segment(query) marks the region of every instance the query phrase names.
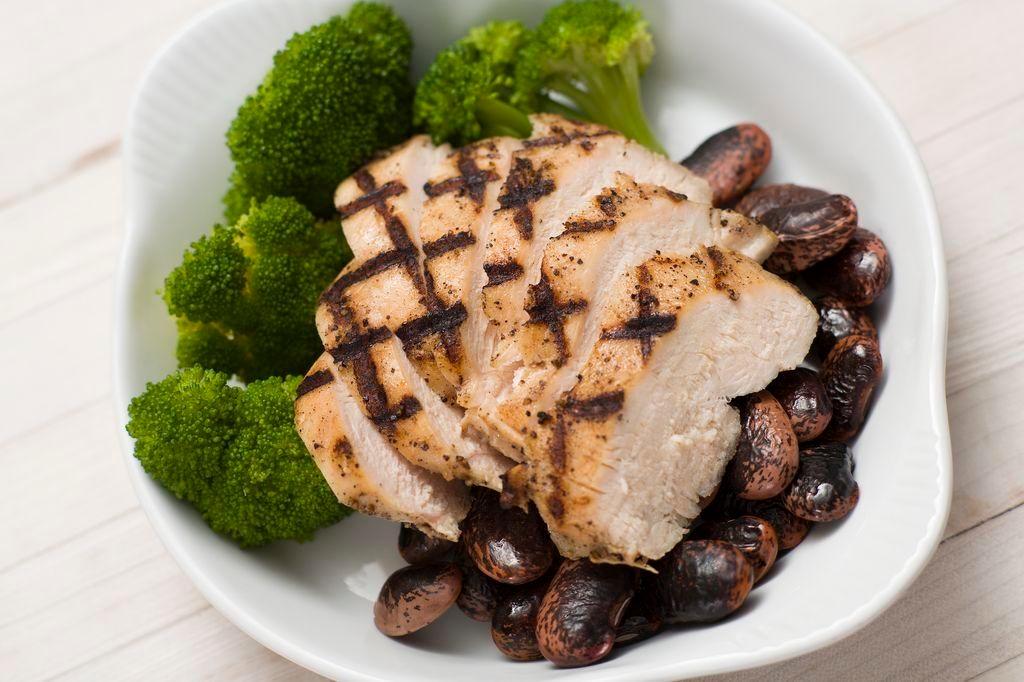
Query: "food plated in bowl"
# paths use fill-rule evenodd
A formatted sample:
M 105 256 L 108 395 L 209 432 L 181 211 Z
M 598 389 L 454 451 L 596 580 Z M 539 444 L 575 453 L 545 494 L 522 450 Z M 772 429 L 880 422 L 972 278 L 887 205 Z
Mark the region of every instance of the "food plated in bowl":
M 932 218 L 926 185 L 921 184 L 920 168 L 888 113 L 840 59 L 825 49 L 793 21 L 775 10 L 752 11 L 723 3 L 712 10 L 697 3 L 645 4 L 642 8 L 654 28 L 654 40 L 659 52 L 643 84 L 648 99 L 648 112 L 663 144 L 677 160 L 695 148 L 705 136 L 739 120 L 753 119 L 773 135 L 774 158 L 762 185 L 785 181 L 829 188 L 855 198 L 861 225 L 869 225 L 883 237 L 900 274 L 910 267 L 920 276 L 904 284 L 898 274 L 875 314 L 881 313 L 881 346 L 885 352 L 886 376 L 864 431 L 855 444 L 860 499 L 856 511 L 831 533 L 814 530 L 799 549 L 772 568 L 771 578 L 756 588 L 746 606 L 730 618 L 706 630 L 668 631 L 632 649 L 623 649 L 596 667 L 571 674 L 624 677 L 669 677 L 770 661 L 830 641 L 880 609 L 923 564 L 944 521 L 949 472 L 944 450 L 944 426 L 934 410 L 942 406 L 934 401 L 941 394 L 941 377 L 904 344 L 917 337 L 919 346 L 921 329 L 932 330 L 940 338 L 942 317 L 930 317 L 913 327 L 902 327 L 907 337 L 893 336 L 893 325 L 906 325 L 898 321 L 897 308 L 909 317 L 935 313 L 935 307 L 921 304 L 923 300 L 942 306 L 941 265 L 935 260 L 938 252 L 930 252 L 934 258 L 921 258 L 922 243 L 938 247 L 928 221 Z M 527 665 L 522 671 L 511 664 L 502 664 L 495 651 L 485 649 L 489 637 L 484 627 L 483 632 L 469 629 L 448 614 L 439 623 L 410 636 L 413 647 L 393 643 L 368 628 L 372 602 L 390 569 L 399 567 L 394 546 L 395 531 L 382 528 L 356 516 L 320 533 L 312 544 L 279 543 L 262 550 L 239 552 L 209 533 L 188 511 L 159 496 L 159 489 L 142 493 L 152 495 L 153 503 L 165 504 L 170 511 L 154 520 L 173 549 L 187 536 L 205 548 L 185 550 L 179 546 L 176 554 L 213 602 L 227 612 L 246 629 L 275 649 L 327 674 L 344 677 L 359 674 L 387 679 L 402 676 L 400 660 L 416 670 L 414 661 L 426 657 L 439 663 L 438 677 L 475 670 L 478 674 L 481 666 L 496 665 L 502 676 L 564 674 L 542 665 Z M 156 380 L 172 367 L 173 324 L 161 323 L 161 305 L 150 293 L 159 286 L 166 271 L 173 269 L 179 253 L 206 228 L 202 226 L 218 219 L 217 194 L 221 193 L 229 171 L 225 157 L 221 157 L 219 168 L 211 166 L 212 157 L 201 163 L 198 153 L 202 145 L 163 155 L 164 162 L 158 167 L 144 167 L 143 158 L 152 158 L 153 148 L 137 152 L 145 140 L 155 138 L 160 125 L 178 126 L 181 117 L 172 115 L 174 111 L 148 109 L 157 118 L 146 118 L 146 88 L 135 110 L 135 121 L 148 120 L 149 132 L 133 139 L 130 133 L 129 219 L 132 224 L 127 265 L 122 282 L 125 301 L 135 301 L 140 312 L 155 322 L 144 328 L 154 334 L 145 355 L 138 352 L 142 349 L 134 340 L 129 355 L 138 355 L 135 364 L 122 365 L 119 385 L 125 398 L 141 392 L 145 380 Z M 855 106 L 864 119 L 878 122 L 872 134 L 889 142 L 872 147 L 872 160 L 850 144 L 850 140 L 859 140 L 863 120 L 857 126 L 841 112 L 822 111 L 829 118 L 816 129 L 807 114 L 793 115 L 794 103 L 808 103 L 808 96 L 789 85 L 773 94 L 765 93 L 760 81 L 770 72 L 752 66 L 754 58 L 742 63 L 715 64 L 708 61 L 708 52 L 700 50 L 701 37 L 724 19 L 762 30 L 767 46 L 786 39 L 776 58 L 783 60 L 794 44 L 830 56 L 819 64 L 788 63 L 788 68 L 823 69 L 831 77 L 834 97 L 844 96 L 849 106 Z M 289 30 L 268 42 L 262 69 L 253 69 L 230 107 L 226 103 L 218 116 L 206 108 L 205 113 L 195 112 L 198 120 L 185 136 L 196 135 L 196 131 L 208 131 L 210 144 L 221 144 L 216 140 L 233 117 L 238 102 L 261 79 L 271 54 L 282 45 L 290 30 L 304 30 L 338 11 L 337 7 L 308 8 L 310 13 L 290 18 Z M 518 17 L 496 11 L 465 17 L 439 35 L 421 36 L 422 31 L 413 30 L 424 56 L 418 67 L 422 71 L 436 51 L 475 25 L 497 18 L 523 18 L 529 25 L 536 25 L 544 7 L 523 6 Z M 478 411 L 481 432 L 490 429 L 505 436 L 487 441 L 504 448 L 503 456 L 514 455 L 517 444 L 527 452 L 534 446 L 514 442 L 516 428 L 500 431 L 502 424 L 515 423 L 500 403 L 489 404 L 481 400 Z M 560 534 L 570 539 L 557 544 L 562 554 L 610 559 L 612 553 L 626 554 L 636 548 L 605 542 L 604 535 L 582 537 L 569 531 Z M 395 370 L 407 383 L 423 376 L 425 386 L 412 386 L 421 406 L 431 394 L 443 396 L 428 380 L 432 376 L 420 373 L 416 364 L 422 359 L 402 351 L 403 345 L 391 341 Z M 183 37 L 172 51 L 202 39 L 202 26 L 208 26 L 205 40 L 213 40 L 217 21 L 244 21 L 246 3 L 224 6 Z M 833 565 L 856 574 L 863 591 L 853 598 L 848 589 L 836 594 L 819 578 L 815 581 L 815 566 Z M 536 344 L 515 344 L 501 358 L 518 357 L 516 354 L 539 353 L 558 360 L 559 342 L 545 341 L 545 335 L 553 333 L 549 325 L 534 325 L 540 338 Z M 196 187 L 191 177 L 199 167 L 210 173 L 200 184 L 217 185 L 219 192 L 205 191 L 206 213 L 201 215 L 195 202 L 185 211 L 176 196 L 188 196 Z M 615 309 L 608 302 L 618 301 L 619 292 L 612 285 L 587 290 L 588 307 L 596 314 Z M 647 343 L 643 338 L 597 340 L 636 355 L 640 367 Z M 160 230 L 162 245 L 173 254 L 156 263 L 149 282 L 139 278 L 140 267 L 161 260 L 155 241 L 147 248 L 140 247 Z M 655 286 L 661 285 L 686 297 L 686 286 L 702 288 L 702 278 L 698 275 L 672 285 L 657 273 L 650 273 Z M 444 425 L 442 409 L 457 403 L 440 402 L 436 408 L 420 409 L 419 414 L 431 417 L 429 425 L 434 434 Z M 339 642 L 325 635 L 326 630 L 356 628 L 353 632 L 364 632 L 358 648 L 350 641 Z M 547 500 L 551 496 L 547 484 L 527 481 L 523 487 L 528 498 Z M 651 362 L 660 362 L 662 341 L 677 344 L 672 333 L 652 334 Z M 616 249 L 592 248 L 589 253 L 607 263 L 610 272 L 627 257 L 609 257 Z M 660 39 L 659 26 L 671 25 L 685 28 L 688 41 Z M 643 380 L 643 371 L 631 377 L 598 368 L 592 376 L 630 382 Z M 376 187 L 359 187 L 359 178 L 352 178 L 352 197 L 343 196 L 342 208 Z M 886 516 L 886 504 L 899 504 L 901 508 L 917 510 L 894 522 Z M 359 410 L 366 397 L 359 391 L 351 392 L 350 416 L 367 416 Z M 914 240 L 886 225 L 896 219 L 901 225 L 918 224 Z M 423 25 L 415 7 L 394 6 L 414 26 Z M 623 406 L 629 409 L 631 395 L 658 402 L 648 390 L 637 393 L 623 388 Z M 906 393 L 899 408 L 902 414 L 898 420 L 889 396 L 904 385 Z M 166 227 L 171 213 L 182 232 L 172 246 Z M 585 177 L 591 172 L 567 172 L 555 180 L 557 186 Z M 859 164 L 832 162 L 831 149 L 840 149 L 849 159 L 860 159 Z M 908 428 L 907 404 L 914 404 L 920 420 L 912 430 Z M 845 206 L 840 198 L 822 207 L 822 211 L 843 214 Z M 887 174 L 883 193 L 864 178 Z M 546 210 L 551 220 L 538 221 L 539 226 L 555 222 L 556 210 L 539 207 L 538 214 L 542 219 Z M 824 591 L 805 601 L 802 598 L 809 585 L 819 584 Z M 752 290 L 733 288 L 741 303 L 756 297 Z M 546 504 L 546 526 L 551 527 L 558 505 Z M 600 437 L 588 422 L 585 429 L 573 430 L 580 437 Z M 160 87 L 161 69 L 157 64 L 147 88 Z M 415 453 L 407 446 L 404 453 L 396 444 L 393 449 L 408 464 Z M 727 289 L 719 290 L 713 286 L 711 296 L 729 299 L 727 277 L 722 282 Z M 623 308 L 619 325 L 627 325 L 637 311 Z M 876 567 L 878 552 L 892 560 L 885 571 Z M 582 331 L 568 329 L 570 339 L 587 336 L 587 323 L 581 324 Z M 822 462 L 830 462 L 846 454 L 825 452 L 818 456 Z M 639 277 L 633 265 L 622 264 L 624 277 Z M 610 134 L 601 142 L 594 141 L 596 154 L 604 153 L 601 144 L 619 138 Z M 900 308 L 901 290 L 918 302 Z M 564 365 L 571 366 L 577 356 L 584 371 L 588 354 L 578 353 Z M 865 177 L 852 172 L 844 176 L 843 168 L 872 169 Z M 704 246 L 705 264 L 716 260 L 706 249 L 716 249 L 714 241 Z M 388 178 L 370 172 L 377 187 L 387 186 Z M 383 437 L 374 425 L 360 432 L 368 437 Z M 252 589 L 265 596 L 254 605 L 246 596 Z M 635 553 L 655 560 L 658 551 L 642 548 Z M 357 259 L 367 260 L 376 254 L 361 255 L 358 243 L 351 243 Z M 459 648 L 461 655 L 435 657 L 436 652 Z M 777 217 L 781 224 L 793 225 L 792 211 Z M 542 395 L 540 399 L 567 405 L 556 394 Z M 536 250 L 537 272 L 542 272 L 545 254 Z M 552 375 L 556 383 L 562 375 L 567 381 L 574 378 L 558 369 Z M 377 211 L 351 214 L 349 224 Z M 551 277 L 563 277 L 563 268 L 549 268 Z M 671 549 L 671 528 L 660 541 Z M 136 225 L 150 224 L 152 232 L 136 232 Z M 749 392 L 763 387 L 776 373 L 768 374 L 760 386 L 751 386 Z M 189 529 L 168 530 L 166 524 L 185 524 Z M 640 286 L 640 281 L 623 281 L 623 289 Z M 164 70 L 163 79 L 180 75 L 175 69 Z M 654 172 L 655 164 L 638 164 L 640 170 Z M 902 451 L 899 458 L 890 442 L 896 438 Z M 590 326 L 599 333 L 606 326 L 596 320 Z M 842 467 L 822 466 L 817 471 L 842 471 Z M 558 424 L 557 414 L 540 409 L 553 417 L 548 428 Z M 899 378 L 899 366 L 907 367 L 908 379 Z M 901 201 L 886 200 L 890 192 L 899 193 Z M 628 419 L 636 419 L 639 409 L 627 410 Z M 679 649 L 692 647 L 693 656 L 679 654 Z M 875 448 L 887 453 L 887 456 L 868 456 Z M 501 378 L 506 366 L 499 366 L 492 374 Z M 584 261 L 580 269 L 587 270 L 591 258 L 576 258 Z M 775 368 L 775 372 L 797 363 L 788 361 Z M 331 372 L 351 371 L 334 363 Z M 575 282 L 590 282 L 586 271 Z M 884 172 L 878 160 L 892 161 Z M 729 538 L 728 530 L 708 529 Z M 614 457 L 620 450 L 614 447 L 605 451 Z M 827 601 L 830 607 L 821 613 L 821 600 Z M 197 72 L 182 76 L 186 80 L 199 77 Z M 365 311 L 377 302 L 368 297 Z M 640 304 L 626 296 L 624 300 L 636 307 Z M 195 221 L 195 226 L 181 227 L 182 222 Z M 702 543 L 716 543 L 721 539 L 698 540 Z M 714 280 L 713 268 L 708 270 L 708 281 Z M 382 288 L 381 298 L 394 291 Z M 423 145 L 423 154 L 431 154 L 429 146 Z M 941 353 L 930 362 L 941 363 Z M 342 384 L 334 380 L 329 391 Z M 857 549 L 857 541 L 870 543 Z M 610 423 L 614 439 L 617 426 Z M 450 217 L 450 208 L 439 213 Z M 679 320 L 688 320 L 683 309 Z M 199 538 L 202 531 L 213 537 Z M 409 181 L 408 185 L 416 189 L 418 183 Z M 698 285 L 689 285 L 691 278 L 698 281 Z M 665 315 L 659 308 L 652 315 Z M 685 327 L 700 329 L 700 323 Z M 395 335 L 400 325 L 388 331 Z M 700 28 L 700 35 L 688 32 Z M 800 225 L 790 231 L 799 234 Z M 542 149 L 534 153 L 552 154 Z M 765 273 L 753 263 L 757 273 Z M 661 644 L 666 639 L 676 645 Z M 574 340 L 567 348 L 575 350 Z M 722 397 L 733 397 L 727 390 Z M 892 168 L 904 170 L 903 176 Z M 809 313 L 812 320 L 816 317 L 813 310 Z M 636 234 L 648 234 L 639 228 Z M 935 437 L 929 442 L 927 432 Z M 633 562 L 636 557 L 622 557 Z M 493 297 L 500 304 L 502 300 L 511 300 Z M 342 344 L 329 344 L 338 349 Z

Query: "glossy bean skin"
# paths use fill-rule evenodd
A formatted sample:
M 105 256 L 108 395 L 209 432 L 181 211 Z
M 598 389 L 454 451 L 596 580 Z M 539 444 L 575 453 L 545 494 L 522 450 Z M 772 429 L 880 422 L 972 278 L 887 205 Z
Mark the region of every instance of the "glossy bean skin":
M 867 336 L 878 342 L 877 329 L 867 309 L 852 307 L 837 299 L 829 297 L 822 297 L 817 302 L 819 321 L 818 330 L 811 349 L 819 359 L 824 359 L 839 340 L 854 335 Z
M 659 602 L 666 624 L 709 622 L 720 620 L 736 610 L 743 604 L 754 582 L 754 570 L 741 551 L 732 544 L 718 540 L 684 540 L 654 565 L 659 572 L 655 582 Z
M 633 594 L 635 579 L 631 569 L 622 565 L 596 564 L 583 560 L 566 560 L 556 573 L 543 599 L 537 619 L 537 638 L 541 652 L 545 658 L 561 667 L 573 667 L 591 664 L 607 656 L 611 651 L 626 608 Z
M 774 564 L 780 548 L 778 536 L 773 526 L 766 520 L 752 515 L 745 515 L 729 520 L 712 522 L 701 526 L 699 534 L 701 538 L 728 542 L 738 548 L 750 563 L 754 571 L 753 579 L 755 583 L 765 575 Z
M 780 404 L 768 391 L 761 391 L 744 399 L 740 405 L 741 417 L 741 434 L 735 455 L 728 468 L 727 473 L 729 485 L 739 496 L 749 499 L 767 499 L 775 496 L 785 489 L 796 470 L 798 455 L 797 439 L 788 417 Z
M 454 542 L 441 538 L 429 536 L 417 529 L 403 524 L 400 529 L 398 540 L 398 552 L 408 564 L 419 564 L 440 561 L 446 558 L 456 545 Z
M 833 194 L 803 202 L 774 208 L 761 214 L 759 221 L 779 236 L 779 244 L 763 265 L 766 269 L 779 275 L 803 271 L 820 262 L 841 252 L 855 234 L 858 217 L 856 206 L 850 198 L 843 195 Z
M 708 181 L 713 193 L 712 203 L 716 206 L 728 206 L 741 197 L 763 173 L 772 158 L 771 140 L 765 131 L 754 123 L 742 123 L 714 134 L 698 146 L 693 153 L 680 163 Z
M 490 578 L 477 569 L 474 563 L 467 559 L 460 562 L 463 579 L 462 588 L 457 599 L 457 606 L 471 619 L 482 622 L 490 622 L 503 592 L 503 586 Z
M 874 233 L 864 228 L 857 228 L 852 237 L 837 254 L 818 264 L 807 272 L 807 280 L 824 294 L 842 301 L 853 307 L 863 307 L 871 304 L 883 293 L 891 277 L 891 261 L 887 249 L 881 239 Z
M 533 581 L 545 574 L 552 564 L 555 553 L 547 531 L 535 508 L 530 508 L 528 512 L 518 508 L 502 509 L 498 495 L 490 491 L 481 491 L 476 494 L 469 514 L 463 523 L 462 543 L 467 554 L 484 574 L 499 582 L 509 584 L 521 584 Z
M 383 585 L 374 606 L 374 622 L 379 631 L 388 636 L 397 637 L 417 631 L 439 618 L 456 600 L 461 588 L 461 574 L 455 563 L 440 562 L 403 567 L 391 575 Z
M 772 525 L 776 533 L 781 551 L 794 549 L 805 539 L 813 524 L 792 514 L 785 506 L 780 496 L 767 500 L 744 500 L 733 493 L 720 495 L 707 516 L 712 519 L 725 520 L 742 515 L 749 515 L 764 519 Z
M 506 656 L 514 660 L 523 661 L 539 660 L 543 658 L 537 639 L 536 630 L 537 618 L 543 598 L 549 584 L 549 580 L 541 580 L 533 583 L 509 588 L 497 603 L 491 622 L 491 636 L 497 648 Z
M 823 443 L 804 449 L 801 454 L 800 467 L 783 499 L 786 506 L 793 514 L 810 521 L 823 522 L 834 521 L 844 517 L 852 511 L 859 499 L 859 488 L 853 476 L 853 462 L 851 450 L 845 443 Z
M 774 396 L 788 416 L 798 441 L 803 442 L 814 440 L 827 428 L 832 416 L 832 404 L 817 373 L 809 368 L 798 368 L 782 372 L 768 385 L 768 391 Z
M 786 183 L 768 185 L 751 190 L 735 205 L 734 210 L 755 220 L 759 221 L 762 215 L 771 210 L 784 206 L 798 204 L 828 196 L 829 193 L 819 189 Z
M 829 353 L 823 364 L 821 379 L 833 407 L 833 416 L 823 435 L 824 439 L 831 441 L 846 441 L 856 436 L 864 422 L 874 392 L 881 380 L 883 372 L 883 362 L 877 341 L 865 336 L 849 336 L 838 342 Z

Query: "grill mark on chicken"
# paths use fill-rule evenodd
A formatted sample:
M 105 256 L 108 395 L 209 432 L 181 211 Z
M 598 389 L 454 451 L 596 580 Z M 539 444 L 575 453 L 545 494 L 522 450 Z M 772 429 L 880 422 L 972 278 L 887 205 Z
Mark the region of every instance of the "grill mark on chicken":
M 378 376 L 378 369 L 370 351 L 373 346 L 391 337 L 391 331 L 384 327 L 378 327 L 363 333 L 357 333 L 357 327 L 352 322 L 352 311 L 346 305 L 341 312 L 349 324 L 350 332 L 342 343 L 328 352 L 339 366 L 351 365 L 358 392 L 366 408 L 370 420 L 383 431 L 392 431 L 396 422 L 413 416 L 422 409 L 418 401 L 412 396 L 403 397 L 397 405 L 392 406 L 388 402 L 386 391 Z
M 394 334 L 407 346 L 416 345 L 425 338 L 436 333 L 442 334 L 447 331 L 456 330 L 467 318 L 467 312 L 463 303 L 459 302 L 449 307 L 440 309 L 425 316 L 412 319 L 398 327 Z
M 613 219 L 612 218 L 597 220 L 577 220 L 567 221 L 564 225 L 563 235 L 581 233 L 587 233 L 608 230 L 612 230 L 617 226 L 617 222 Z
M 365 194 L 338 208 L 341 218 L 347 218 L 365 209 L 383 202 L 391 197 L 400 195 L 406 191 L 406 186 L 399 181 L 391 181 L 379 187 L 376 186 L 376 182 L 368 171 L 361 169 L 354 176 L 358 186 L 364 190 Z
M 456 192 L 462 195 L 467 195 L 478 205 L 482 204 L 487 184 L 500 179 L 497 173 L 493 169 L 484 170 L 479 168 L 473 155 L 472 147 L 464 147 L 458 150 L 457 165 L 460 175 L 435 183 L 425 183 L 424 191 L 428 197 L 435 197 L 448 192 Z
M 641 354 L 646 363 L 653 348 L 654 338 L 668 333 L 675 328 L 677 321 L 673 314 L 656 314 L 658 299 L 650 289 L 651 279 L 650 273 L 645 264 L 637 267 L 638 284 L 636 298 L 639 308 L 637 317 L 628 320 L 618 327 L 606 330 L 602 334 L 600 338 L 610 340 L 639 340 L 641 344 Z
M 558 355 L 555 365 L 561 367 L 569 356 L 564 327 L 564 321 L 566 317 L 584 310 L 587 306 L 587 301 L 578 299 L 560 302 L 554 292 L 546 274 L 542 273 L 540 281 L 530 287 L 530 303 L 526 310 L 529 316 L 527 324 L 536 324 L 545 325 L 552 336 Z
M 589 398 L 579 399 L 569 395 L 562 401 L 561 409 L 564 413 L 580 419 L 591 421 L 601 421 L 623 410 L 624 400 L 624 390 L 617 390 L 596 395 Z
M 296 389 L 296 399 L 333 381 L 333 376 L 329 370 L 319 370 L 304 377 Z
M 731 287 L 726 283 L 730 270 L 726 264 L 723 254 L 717 247 L 709 246 L 707 249 L 707 254 L 712 266 L 713 273 L 712 278 L 713 285 L 716 290 L 728 292 L 729 298 L 734 301 L 738 300 L 739 294 Z
M 343 275 L 330 285 L 321 297 L 322 302 L 336 305 L 339 301 L 345 290 L 357 283 L 370 278 L 396 265 L 401 265 L 407 267 L 410 262 L 415 264 L 416 254 L 414 247 L 402 250 L 398 249 L 383 252 L 369 259 L 350 272 Z
M 549 146 L 568 144 L 579 139 L 585 151 L 590 151 L 593 147 L 593 142 L 589 141 L 594 137 L 598 137 L 613 134 L 614 131 L 608 130 L 593 131 L 591 132 L 578 130 L 571 133 L 566 132 L 561 126 L 554 126 L 551 128 L 552 134 L 542 137 L 525 140 L 523 144 L 524 148 L 535 148 Z
M 513 210 L 513 220 L 522 239 L 531 240 L 533 233 L 533 217 L 531 204 L 556 190 L 554 180 L 546 174 L 548 170 L 547 164 L 543 164 L 537 169 L 528 158 L 516 156 L 512 168 L 505 182 L 502 193 L 498 197 L 499 210 Z
M 485 263 L 483 267 L 488 277 L 488 280 L 484 287 L 496 286 L 523 276 L 523 267 L 518 263 L 512 260 L 507 260 L 494 263 Z
M 476 237 L 471 231 L 460 231 L 446 234 L 435 240 L 423 244 L 422 248 L 426 259 L 431 260 L 453 251 L 470 246 L 476 243 Z

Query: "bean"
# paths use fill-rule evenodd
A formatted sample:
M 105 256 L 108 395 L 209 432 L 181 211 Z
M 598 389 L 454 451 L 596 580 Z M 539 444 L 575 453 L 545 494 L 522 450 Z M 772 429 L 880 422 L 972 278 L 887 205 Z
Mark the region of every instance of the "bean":
M 865 336 L 849 336 L 839 341 L 829 353 L 824 362 L 821 377 L 826 392 L 833 405 L 833 416 L 822 437 L 830 441 L 847 441 L 858 433 L 863 423 L 875 389 L 881 381 L 883 370 L 883 360 L 876 340 Z
M 819 189 L 792 184 L 773 184 L 754 189 L 747 193 L 735 206 L 734 210 L 755 220 L 759 221 L 761 216 L 768 211 L 779 207 L 802 203 L 828 196 L 829 193 Z
M 542 576 L 551 566 L 554 556 L 554 551 L 547 530 L 534 507 L 527 512 L 518 508 L 502 509 L 496 493 L 481 490 L 476 495 L 470 512 L 464 522 L 462 540 L 467 554 L 484 574 L 502 583 L 519 584 L 530 582 Z
M 634 576 L 630 569 L 622 565 L 595 564 L 585 560 L 566 560 L 560 567 L 542 601 L 537 621 L 537 638 L 541 652 L 545 658 L 559 666 L 572 667 L 591 664 L 607 656 L 614 644 L 617 630 L 634 589 Z
M 779 550 L 779 540 L 773 525 L 766 520 L 755 516 L 745 515 L 731 520 L 712 522 L 701 527 L 699 536 L 703 538 L 728 542 L 738 548 L 750 563 L 754 571 L 753 579 L 755 583 L 762 578 L 774 564 Z
M 708 181 L 713 193 L 713 205 L 718 206 L 727 206 L 743 195 L 763 173 L 771 159 L 772 153 L 771 140 L 765 131 L 754 123 L 743 123 L 726 129 L 711 136 L 697 147 L 692 154 L 680 163 Z
M 404 567 L 391 575 L 382 587 L 374 607 L 374 622 L 379 631 L 386 635 L 394 637 L 401 636 L 417 631 L 439 618 L 456 600 L 461 588 L 461 574 L 454 563 L 431 563 Z
M 775 496 L 787 486 L 796 470 L 798 454 L 797 440 L 787 415 L 776 399 L 765 390 L 744 398 L 741 404 L 741 419 L 742 429 L 736 452 L 727 472 L 730 486 L 739 496 L 749 499 L 766 499 Z
M 655 582 L 665 622 L 669 624 L 716 621 L 732 613 L 742 605 L 753 585 L 754 570 L 740 550 L 730 543 L 717 540 L 683 540 L 656 564 L 658 575 Z
M 477 621 L 486 622 L 491 621 L 497 604 L 501 597 L 503 586 L 490 578 L 477 569 L 472 561 L 466 560 L 460 563 L 463 577 L 461 590 L 456 602 L 459 608 L 470 618 Z
M 403 524 L 400 528 L 398 540 L 398 550 L 403 559 L 410 564 L 428 563 L 443 560 L 454 547 L 455 543 L 446 539 L 429 536 L 417 529 Z
M 853 463 L 851 449 L 844 443 L 823 443 L 802 450 L 799 470 L 783 499 L 786 506 L 793 514 L 810 521 L 833 521 L 844 517 L 855 507 L 859 499 L 859 488 L 853 476 Z
M 537 639 L 536 629 L 537 617 L 549 581 L 543 580 L 510 589 L 497 603 L 491 623 L 491 636 L 497 648 L 506 656 L 515 660 L 523 661 L 538 660 L 543 658 Z
M 651 637 L 660 632 L 663 626 L 663 620 L 660 609 L 656 601 L 653 590 L 640 587 L 627 606 L 621 622 L 616 629 L 615 646 L 621 646 L 638 642 Z
M 779 540 L 780 550 L 791 550 L 800 544 L 811 530 L 812 523 L 793 514 L 786 508 L 781 498 L 777 497 L 767 500 L 745 500 L 733 494 L 724 494 L 718 498 L 708 517 L 724 520 L 740 515 L 750 515 L 765 519 L 773 526 Z
M 886 247 L 879 237 L 867 229 L 857 228 L 852 237 L 837 254 L 815 266 L 807 272 L 807 281 L 826 295 L 836 298 L 854 307 L 862 307 L 871 304 L 882 294 L 891 277 L 891 261 Z
M 820 436 L 830 422 L 832 415 L 832 404 L 816 371 L 805 368 L 798 368 L 782 372 L 769 384 L 768 389 L 777 400 L 788 417 L 799 442 L 810 441 Z
M 852 200 L 844 195 L 833 194 L 796 204 L 781 206 L 767 211 L 760 216 L 759 221 L 778 235 L 779 244 L 763 265 L 767 270 L 779 274 L 802 271 L 840 252 L 854 235 L 858 217 L 857 210 Z
M 814 352 L 819 358 L 824 359 L 839 340 L 854 335 L 868 336 L 878 342 L 878 332 L 867 310 L 853 307 L 837 299 L 829 297 L 824 297 L 818 300 L 817 306 L 819 315 L 819 326 L 812 348 Z

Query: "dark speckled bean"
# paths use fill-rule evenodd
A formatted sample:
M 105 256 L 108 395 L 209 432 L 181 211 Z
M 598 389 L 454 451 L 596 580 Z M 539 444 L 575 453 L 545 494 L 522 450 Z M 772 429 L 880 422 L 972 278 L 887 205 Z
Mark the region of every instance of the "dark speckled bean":
M 835 298 L 823 297 L 816 302 L 819 316 L 819 327 L 811 349 L 819 359 L 824 359 L 839 340 L 854 335 L 866 336 L 878 341 L 878 333 L 875 325 L 866 309 L 852 307 Z
M 449 552 L 455 547 L 455 543 L 448 540 L 429 536 L 417 529 L 403 524 L 400 529 L 398 540 L 398 550 L 403 559 L 410 564 L 418 564 L 439 561 L 446 558 Z
M 816 372 L 807 368 L 799 368 L 782 372 L 771 383 L 768 388 L 787 414 L 792 425 L 795 434 L 800 442 L 810 441 L 820 436 L 828 425 L 832 415 L 832 404 L 826 393 L 824 386 Z
M 754 582 L 760 580 L 774 564 L 779 550 L 779 539 L 773 525 L 766 520 L 755 516 L 745 515 L 731 520 L 711 522 L 700 527 L 698 536 L 705 539 L 720 540 L 731 543 L 741 551 L 754 568 Z
M 490 578 L 477 569 L 474 563 L 467 559 L 459 563 L 463 574 L 462 588 L 457 600 L 458 607 L 471 619 L 483 622 L 491 621 L 497 604 L 501 597 L 503 586 Z
M 621 622 L 616 629 L 615 646 L 622 646 L 642 641 L 653 636 L 662 630 L 664 622 L 661 611 L 656 601 L 653 589 L 640 587 L 627 606 Z
M 792 514 L 785 506 L 781 498 L 777 497 L 767 500 L 747 500 L 740 498 L 732 493 L 719 496 L 709 514 L 709 518 L 725 520 L 741 515 L 750 515 L 765 519 L 774 527 L 779 540 L 780 550 L 791 550 L 800 544 L 807 535 L 813 524 Z
M 725 617 L 740 607 L 748 595 L 754 580 L 753 568 L 739 549 L 729 543 L 717 540 L 684 540 L 654 565 L 659 572 L 656 582 L 659 600 L 666 623 L 712 622 Z
M 537 616 L 550 580 L 544 579 L 528 584 L 510 588 L 497 603 L 491 623 L 491 636 L 497 648 L 506 656 L 514 660 L 527 661 L 543 659 L 537 639 L 536 630 Z
M 835 255 L 812 268 L 806 274 L 809 283 L 825 294 L 855 307 L 867 306 L 876 300 L 885 289 L 891 276 L 891 263 L 887 249 L 881 239 L 872 232 L 863 228 L 858 228 L 842 250 Z
M 718 206 L 727 206 L 743 195 L 762 174 L 771 160 L 772 148 L 770 138 L 764 130 L 752 123 L 743 123 L 726 129 L 713 135 L 698 146 L 693 153 L 680 163 L 707 180 L 713 191 L 713 205 Z
M 798 454 L 797 440 L 788 417 L 780 404 L 768 391 L 761 391 L 744 399 L 741 404 L 741 418 L 742 430 L 736 452 L 727 472 L 730 487 L 740 496 L 749 499 L 768 499 L 780 493 L 788 484 L 796 470 Z
M 785 506 L 794 514 L 810 521 L 834 521 L 847 515 L 856 505 L 859 499 L 859 488 L 853 476 L 853 466 L 852 453 L 845 443 L 824 443 L 804 449 L 801 453 L 799 470 L 784 497 Z
M 517 508 L 502 509 L 498 495 L 490 491 L 476 492 L 472 508 L 464 522 L 462 540 L 467 554 L 482 572 L 497 581 L 509 584 L 520 584 L 532 581 L 543 575 L 551 566 L 555 553 L 546 528 L 535 509 L 531 507 L 529 513 Z
M 764 263 L 764 267 L 771 272 L 782 274 L 802 271 L 819 262 L 840 252 L 855 233 L 858 217 L 856 207 L 851 199 L 843 195 L 834 194 L 800 203 L 777 207 L 762 214 L 758 220 L 778 235 L 779 243 L 775 250 Z
M 773 184 L 754 189 L 747 193 L 735 206 L 734 210 L 755 220 L 760 220 L 761 216 L 773 209 L 794 204 L 798 204 L 828 196 L 829 193 L 819 189 L 792 184 Z
M 831 441 L 847 441 L 858 433 L 865 419 L 875 389 L 881 381 L 883 370 L 883 361 L 876 340 L 863 336 L 849 336 L 837 342 L 824 361 L 821 376 L 824 387 L 833 407 L 833 416 L 823 435 L 824 439 Z
M 401 636 L 417 631 L 440 617 L 456 600 L 461 588 L 461 573 L 454 563 L 432 563 L 409 566 L 398 570 L 385 581 L 374 607 L 374 621 L 377 628 L 386 635 L 394 637 Z
M 572 667 L 591 664 L 607 656 L 615 642 L 617 628 L 620 624 L 634 588 L 634 574 L 628 567 L 608 564 L 595 564 L 585 560 L 567 560 L 560 566 L 542 602 L 537 621 L 537 637 L 540 649 L 545 658 L 559 666 Z

